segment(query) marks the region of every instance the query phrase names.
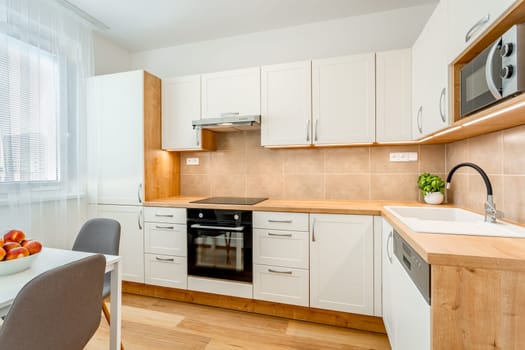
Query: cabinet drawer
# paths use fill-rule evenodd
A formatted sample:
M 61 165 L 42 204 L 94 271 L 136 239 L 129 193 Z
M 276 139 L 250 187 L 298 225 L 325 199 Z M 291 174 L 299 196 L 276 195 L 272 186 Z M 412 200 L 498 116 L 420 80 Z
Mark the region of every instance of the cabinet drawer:
M 183 289 L 187 289 L 187 261 L 185 257 L 178 257 L 163 255 L 149 254 L 145 254 L 145 283 L 148 284 Z
M 186 225 L 177 224 L 155 223 L 145 222 L 144 249 L 145 253 L 164 254 L 185 257 L 187 254 L 187 238 Z
M 304 268 L 308 268 L 309 264 L 309 233 L 306 231 L 284 231 L 264 229 L 253 229 L 253 249 L 254 253 L 253 260 L 255 264 L 261 264 L 281 266 L 285 267 Z
M 171 223 L 186 224 L 186 208 L 175 208 L 153 207 L 144 207 L 144 221 L 151 222 L 164 222 Z
M 256 265 L 254 267 L 254 299 L 304 306 L 309 306 L 309 275 L 308 270 L 302 269 L 285 268 L 265 265 Z
M 261 228 L 283 230 L 308 231 L 308 213 L 297 213 L 275 212 L 253 212 L 253 228 Z

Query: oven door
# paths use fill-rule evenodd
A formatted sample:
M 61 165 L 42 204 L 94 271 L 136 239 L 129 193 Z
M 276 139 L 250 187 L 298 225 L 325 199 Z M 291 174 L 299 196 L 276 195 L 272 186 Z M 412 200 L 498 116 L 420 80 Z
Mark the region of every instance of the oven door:
M 464 117 L 492 104 L 502 98 L 502 78 L 499 76 L 502 65 L 502 59 L 500 55 L 501 39 L 500 39 L 482 52 L 462 68 L 460 74 L 461 100 L 461 117 Z
M 195 223 L 188 226 L 188 275 L 191 275 L 240 281 L 252 282 L 252 228 L 245 226 L 231 227 L 208 225 Z

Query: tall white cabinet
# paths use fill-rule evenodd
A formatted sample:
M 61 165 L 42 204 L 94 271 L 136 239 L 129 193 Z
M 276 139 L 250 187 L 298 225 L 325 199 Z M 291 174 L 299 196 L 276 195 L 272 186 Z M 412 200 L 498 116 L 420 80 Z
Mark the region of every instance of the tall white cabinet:
M 375 141 L 375 53 L 355 55 L 316 60 L 312 60 L 312 100 L 313 130 L 313 143 L 317 145 L 360 143 L 369 143 Z
M 358 215 L 310 214 L 310 307 L 370 315 L 374 315 L 374 252 L 373 217 Z

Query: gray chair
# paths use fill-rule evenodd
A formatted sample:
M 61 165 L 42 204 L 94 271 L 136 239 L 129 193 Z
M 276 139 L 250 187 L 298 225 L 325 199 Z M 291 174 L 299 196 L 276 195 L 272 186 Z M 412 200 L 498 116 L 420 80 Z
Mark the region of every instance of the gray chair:
M 0 329 L 0 348 L 14 350 L 78 350 L 83 349 L 96 331 L 100 323 L 100 305 L 102 298 L 100 291 L 103 284 L 106 261 L 103 255 L 97 254 L 56 268 L 43 273 L 30 281 L 22 288 L 16 297 Z

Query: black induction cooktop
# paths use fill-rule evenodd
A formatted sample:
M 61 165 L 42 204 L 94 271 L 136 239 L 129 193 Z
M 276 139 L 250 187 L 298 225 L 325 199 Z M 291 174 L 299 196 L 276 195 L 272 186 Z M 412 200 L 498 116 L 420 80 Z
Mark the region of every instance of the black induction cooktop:
M 253 205 L 268 199 L 268 198 L 244 197 L 210 197 L 199 200 L 191 201 L 190 203 L 213 204 L 220 204 L 241 205 Z

